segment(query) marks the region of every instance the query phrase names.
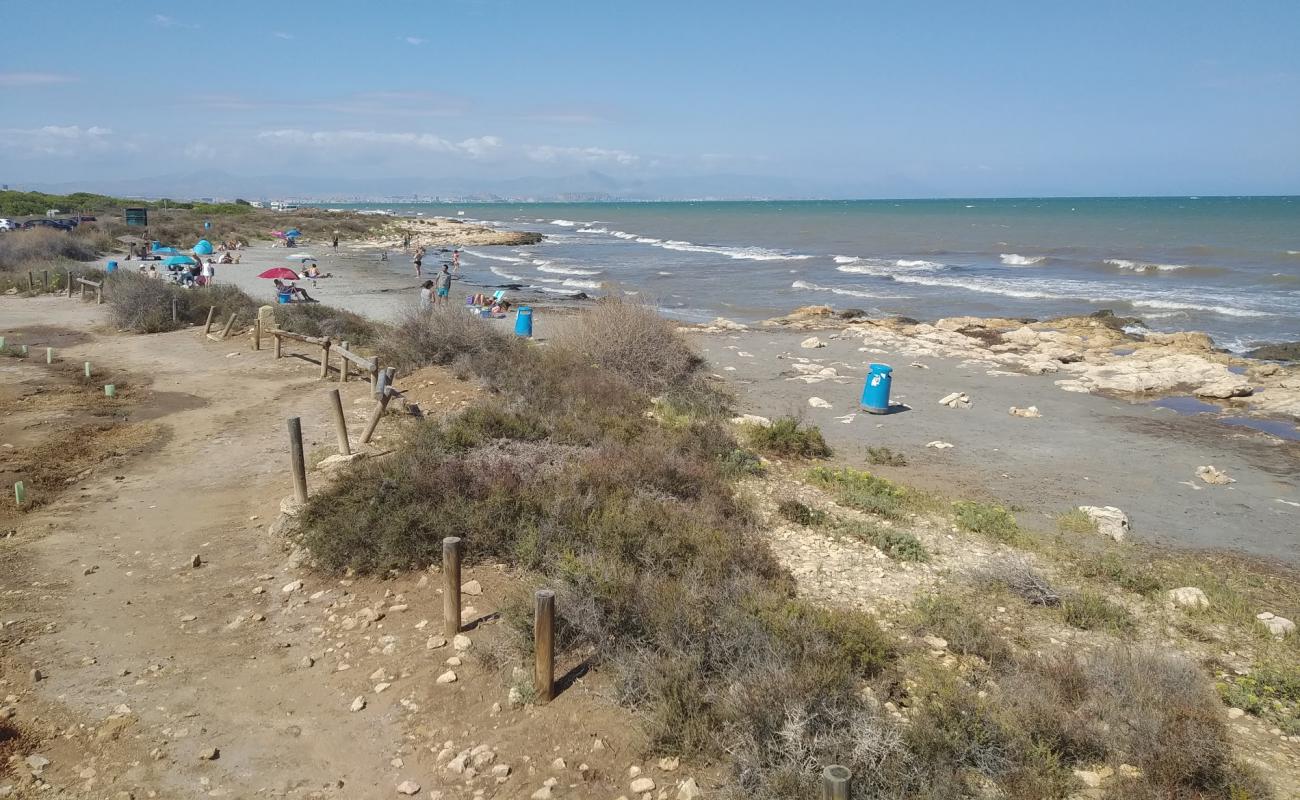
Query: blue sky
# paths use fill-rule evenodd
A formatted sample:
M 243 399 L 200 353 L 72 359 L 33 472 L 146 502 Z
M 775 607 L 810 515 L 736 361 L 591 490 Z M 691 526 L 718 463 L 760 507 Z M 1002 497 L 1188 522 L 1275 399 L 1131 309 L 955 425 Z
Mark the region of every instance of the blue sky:
M 771 177 L 773 187 L 795 185 L 865 196 L 906 196 L 1299 193 L 1300 184 L 1300 4 L 1293 0 L 1102 2 L 643 2 L 515 2 L 508 0 L 426 0 L 422 2 L 72 2 L 57 4 L 5 2 L 0 30 L 0 183 L 91 181 L 217 169 L 241 175 L 500 179 L 597 171 L 631 181 L 693 176 L 726 193 L 735 175 Z

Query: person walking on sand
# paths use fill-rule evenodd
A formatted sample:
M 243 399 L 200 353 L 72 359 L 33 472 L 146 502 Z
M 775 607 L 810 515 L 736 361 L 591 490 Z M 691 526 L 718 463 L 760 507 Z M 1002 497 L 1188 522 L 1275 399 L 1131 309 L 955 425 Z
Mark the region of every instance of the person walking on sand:
M 434 302 L 434 281 L 430 280 L 426 280 L 422 285 L 419 297 L 419 310 L 426 313 L 432 309 Z
M 460 252 L 458 249 L 454 249 L 452 253 L 452 270 L 455 274 L 459 272 L 460 262 Z
M 425 249 L 421 247 L 416 250 L 413 258 L 413 262 L 415 270 L 416 277 L 422 277 L 422 264 L 425 254 Z
M 444 304 L 449 302 L 449 294 L 452 280 L 446 264 L 443 264 L 441 272 L 438 274 L 436 282 L 436 295 L 438 304 Z
M 339 244 L 339 231 L 334 229 L 332 237 L 332 247 L 337 249 Z

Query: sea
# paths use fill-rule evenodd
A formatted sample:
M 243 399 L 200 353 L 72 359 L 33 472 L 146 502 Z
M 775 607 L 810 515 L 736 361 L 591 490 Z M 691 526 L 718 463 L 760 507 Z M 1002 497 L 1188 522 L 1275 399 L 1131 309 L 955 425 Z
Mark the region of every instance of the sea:
M 1222 347 L 1239 352 L 1263 342 L 1300 341 L 1300 197 L 1063 198 L 821 201 L 414 204 L 348 205 L 402 215 L 449 216 L 499 227 L 541 232 L 544 242 L 531 247 L 472 247 L 462 252 L 462 271 L 485 285 L 525 286 L 557 295 L 616 295 L 641 298 L 679 319 L 704 322 L 720 316 L 749 323 L 813 303 L 927 320 L 959 315 L 1044 318 L 1110 309 L 1117 315 L 1139 318 L 1149 331 L 1205 331 Z

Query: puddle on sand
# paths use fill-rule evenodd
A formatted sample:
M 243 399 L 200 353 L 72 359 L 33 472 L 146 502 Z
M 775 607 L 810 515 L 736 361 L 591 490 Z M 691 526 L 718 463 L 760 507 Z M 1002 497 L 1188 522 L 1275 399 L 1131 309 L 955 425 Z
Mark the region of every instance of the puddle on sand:
M 1130 355 L 1137 351 L 1135 348 L 1118 348 L 1111 351 L 1113 355 L 1122 357 Z
M 1300 430 L 1293 424 L 1279 420 L 1232 417 L 1226 417 L 1219 420 L 1225 424 L 1248 428 L 1266 433 L 1285 440 L 1300 441 Z
M 1218 406 L 1202 401 L 1195 397 L 1187 395 L 1188 396 L 1170 396 L 1151 401 L 1150 406 L 1172 410 L 1181 415 L 1191 415 L 1205 413 L 1217 413 L 1221 410 Z
M 1228 371 L 1234 374 L 1239 375 L 1244 375 L 1248 369 L 1244 366 L 1227 366 Z

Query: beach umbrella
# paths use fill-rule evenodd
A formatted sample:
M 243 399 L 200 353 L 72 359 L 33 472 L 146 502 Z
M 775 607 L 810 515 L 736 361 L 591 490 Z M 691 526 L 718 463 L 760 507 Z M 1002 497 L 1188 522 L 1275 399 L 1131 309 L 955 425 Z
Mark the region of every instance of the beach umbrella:
M 316 257 L 307 253 L 294 253 L 286 256 L 287 259 L 301 261 L 317 261 Z
M 289 280 L 299 280 L 300 276 L 292 270 L 284 267 L 277 267 L 266 270 L 258 275 L 259 278 Z
M 169 267 L 181 265 L 188 266 L 198 261 L 190 256 L 172 256 L 163 260 L 162 265 L 165 267 Z

